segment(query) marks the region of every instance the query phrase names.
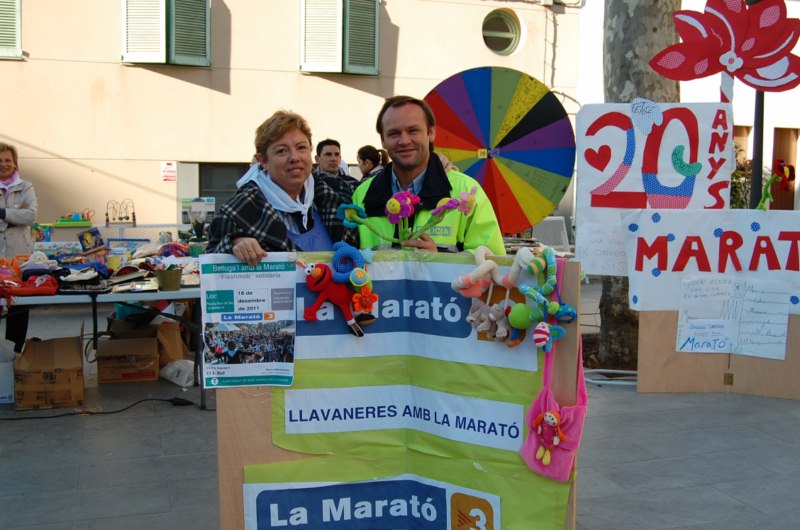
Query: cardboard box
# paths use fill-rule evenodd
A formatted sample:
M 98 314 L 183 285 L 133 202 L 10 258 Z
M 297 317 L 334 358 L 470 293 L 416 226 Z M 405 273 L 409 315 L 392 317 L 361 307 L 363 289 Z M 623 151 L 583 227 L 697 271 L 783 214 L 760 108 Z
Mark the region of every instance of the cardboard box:
M 161 368 L 173 361 L 186 359 L 190 358 L 190 352 L 188 347 L 184 341 L 181 334 L 181 326 L 173 322 L 164 322 L 156 326 L 159 351 L 159 361 Z
M 101 337 L 98 343 L 96 353 L 99 383 L 133 382 L 138 381 L 156 381 L 159 376 L 159 362 L 158 341 L 155 337 L 149 338 L 139 338 L 117 339 Z
M 107 329 L 113 339 L 119 339 L 146 338 L 156 337 L 157 333 L 157 327 L 151 324 L 137 325 L 133 323 L 115 318 L 114 313 L 111 313 L 107 318 Z
M 173 361 L 190 358 L 190 351 L 182 335 L 182 326 L 172 320 L 156 324 L 149 324 L 137 327 L 130 322 L 116 319 L 113 313 L 107 317 L 108 324 L 107 329 L 112 339 L 158 338 L 159 364 L 162 367 Z
M 84 403 L 83 352 L 83 327 L 80 336 L 37 341 L 27 340 L 22 354 L 18 355 L 14 362 L 14 380 L 15 410 L 21 410 L 66 407 L 78 407 Z
M 13 361 L 7 361 L 5 362 L 0 362 L 0 404 L 14 403 L 14 365 Z

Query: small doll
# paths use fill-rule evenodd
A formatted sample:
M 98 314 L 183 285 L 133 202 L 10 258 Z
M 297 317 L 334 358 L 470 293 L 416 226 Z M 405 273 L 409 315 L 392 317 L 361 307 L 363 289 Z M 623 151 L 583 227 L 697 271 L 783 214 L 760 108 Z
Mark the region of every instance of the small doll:
M 568 440 L 561 429 L 561 421 L 560 414 L 554 410 L 549 410 L 540 414 L 534 421 L 532 426 L 541 443 L 539 448 L 536 453 L 536 460 L 540 460 L 543 465 L 548 466 L 551 461 L 551 449 L 559 445 L 563 441 Z

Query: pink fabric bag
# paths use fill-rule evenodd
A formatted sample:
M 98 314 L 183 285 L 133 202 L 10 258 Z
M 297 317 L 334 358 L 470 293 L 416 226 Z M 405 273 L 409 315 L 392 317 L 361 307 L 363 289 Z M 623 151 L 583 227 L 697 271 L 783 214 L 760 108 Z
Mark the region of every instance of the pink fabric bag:
M 579 337 L 579 345 L 576 404 L 562 407 L 556 400 L 550 388 L 554 361 L 554 357 L 557 353 L 557 342 L 554 342 L 549 352 L 545 352 L 542 379 L 542 388 L 526 414 L 526 423 L 528 434 L 520 450 L 520 454 L 530 469 L 539 474 L 561 482 L 569 482 L 576 453 L 580 444 L 587 408 L 587 396 L 582 364 L 582 345 Z M 559 260 L 557 279 L 561 283 L 563 261 Z

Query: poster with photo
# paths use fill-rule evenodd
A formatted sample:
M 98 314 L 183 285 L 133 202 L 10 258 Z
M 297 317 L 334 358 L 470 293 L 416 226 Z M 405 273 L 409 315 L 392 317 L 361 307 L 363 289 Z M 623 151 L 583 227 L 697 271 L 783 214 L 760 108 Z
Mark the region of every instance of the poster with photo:
M 293 260 L 285 260 L 286 254 L 276 254 L 275 262 L 268 258 L 252 268 L 231 255 L 209 254 L 200 257 L 204 349 L 202 367 L 205 388 L 266 385 L 291 386 L 294 377 L 295 319 L 295 294 L 296 266 Z

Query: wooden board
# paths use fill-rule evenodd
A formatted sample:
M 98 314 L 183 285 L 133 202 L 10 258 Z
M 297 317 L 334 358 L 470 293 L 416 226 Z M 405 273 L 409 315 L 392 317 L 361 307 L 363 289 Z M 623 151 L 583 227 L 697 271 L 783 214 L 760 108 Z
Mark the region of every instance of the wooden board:
M 228 530 L 244 530 L 243 498 L 244 467 L 248 465 L 301 459 L 313 456 L 282 449 L 271 444 L 271 422 L 270 387 L 250 387 L 216 389 L 220 509 L 220 528 Z M 566 325 L 568 335 L 559 341 L 556 362 L 553 367 L 552 390 L 562 405 L 574 405 L 577 385 L 579 318 L 575 322 Z M 577 309 L 580 315 L 580 263 L 567 261 L 561 288 L 562 299 Z M 564 530 L 575 530 L 575 517 L 576 488 L 573 482 L 565 522 Z
M 271 422 L 270 387 L 217 389 L 216 393 L 217 411 L 217 436 L 219 475 L 220 509 L 220 529 L 244 529 L 243 493 L 244 475 L 244 467 L 248 465 L 308 458 L 312 456 L 285 450 L 271 444 Z
M 649 311 L 640 313 L 639 327 L 637 387 L 639 392 L 732 392 L 780 398 L 800 399 L 800 385 L 796 384 L 800 376 L 800 316 L 794 314 L 789 317 L 786 360 L 780 361 L 741 355 L 676 352 L 675 347 L 678 316 L 678 311 Z M 733 384 L 725 384 L 726 374 L 732 374 Z

